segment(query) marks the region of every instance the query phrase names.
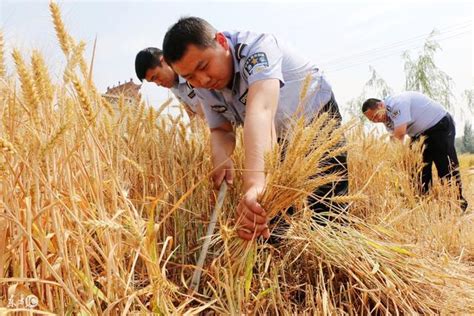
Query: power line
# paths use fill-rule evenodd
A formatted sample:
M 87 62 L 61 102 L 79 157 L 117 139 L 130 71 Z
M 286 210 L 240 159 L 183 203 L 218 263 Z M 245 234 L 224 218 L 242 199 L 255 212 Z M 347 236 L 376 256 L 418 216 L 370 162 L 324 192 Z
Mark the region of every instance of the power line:
M 341 64 L 347 63 L 348 61 L 352 62 L 355 60 L 362 60 L 366 57 L 369 56 L 373 57 L 374 54 L 387 53 L 387 51 L 399 51 L 411 47 L 415 43 L 419 43 L 420 39 L 426 38 L 432 33 L 429 33 L 410 38 L 405 40 L 396 42 L 371 49 L 357 53 L 348 55 L 341 57 L 336 58 L 319 63 L 331 67 L 337 66 Z M 435 38 L 453 34 L 457 34 L 459 31 L 463 31 L 468 27 L 470 27 L 472 23 L 470 22 L 466 22 L 445 28 L 437 34 L 433 36 L 434 40 Z
M 333 68 L 329 67 L 327 68 L 327 72 L 335 72 L 354 67 L 361 65 L 370 63 L 371 62 L 389 57 L 400 53 L 400 51 L 385 54 L 377 57 L 354 63 L 346 65 L 338 65 Z M 443 41 L 449 39 L 458 37 L 464 34 L 469 33 L 467 32 L 463 32 L 452 36 L 437 40 L 440 41 L 438 42 Z M 405 48 L 404 50 L 410 48 L 419 48 L 423 46 L 424 45 L 413 45 L 413 46 Z
M 352 60 L 346 60 L 345 64 L 343 62 L 332 65 L 324 68 L 327 72 L 335 72 L 360 65 L 366 64 L 373 61 L 381 59 L 398 54 L 402 51 L 409 49 L 422 47 L 425 44 L 419 44 L 413 45 L 403 47 L 396 49 L 398 50 L 393 50 L 389 53 L 384 54 L 377 56 L 371 56 L 371 58 L 362 59 L 360 58 Z M 465 34 L 469 33 L 469 31 L 465 31 L 453 35 L 438 39 L 437 38 L 437 42 L 445 41 L 446 40 L 459 37 Z
M 355 58 L 359 56 L 363 56 L 372 54 L 379 51 L 385 51 L 383 50 L 394 48 L 398 46 L 404 46 L 408 43 L 416 41 L 417 43 L 421 39 L 425 38 L 432 33 L 425 33 L 425 34 L 392 43 L 360 52 L 323 61 L 322 63 L 335 64 L 342 60 L 342 61 L 346 60 L 350 58 Z M 445 33 L 456 32 L 461 29 L 471 26 L 471 22 L 466 22 L 448 27 L 438 32 L 440 33 L 434 35 L 434 37 L 438 36 L 445 35 Z

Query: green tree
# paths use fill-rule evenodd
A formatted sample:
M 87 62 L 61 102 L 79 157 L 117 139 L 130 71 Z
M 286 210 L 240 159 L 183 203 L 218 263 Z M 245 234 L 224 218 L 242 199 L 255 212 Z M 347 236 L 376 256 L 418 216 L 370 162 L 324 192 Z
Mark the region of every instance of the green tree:
M 436 52 L 442 48 L 440 46 L 433 38 L 437 31 L 432 31 L 426 40 L 422 50 L 417 57 L 412 58 L 410 53 L 406 50 L 402 56 L 405 61 L 404 68 L 406 77 L 405 90 L 419 91 L 427 95 L 433 99 L 441 103 L 449 110 L 451 109 L 452 105 L 451 98 L 453 97 L 452 88 L 452 78 L 436 66 L 434 57 Z
M 467 104 L 466 105 L 466 107 L 464 107 L 463 106 L 461 110 L 462 115 L 471 114 L 471 116 L 474 112 L 474 89 L 465 89 L 463 93 L 463 103 Z M 467 114 L 465 110 L 463 109 L 467 110 Z
M 472 125 L 470 122 L 466 122 L 464 128 L 464 134 L 462 138 L 462 142 L 463 152 L 465 152 L 474 153 L 474 143 L 472 131 Z

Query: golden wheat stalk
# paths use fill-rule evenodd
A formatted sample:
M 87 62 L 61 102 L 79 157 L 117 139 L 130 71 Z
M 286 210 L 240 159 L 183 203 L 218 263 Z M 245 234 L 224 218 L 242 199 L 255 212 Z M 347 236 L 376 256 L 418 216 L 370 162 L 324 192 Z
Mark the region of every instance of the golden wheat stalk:
M 47 143 L 43 148 L 41 152 L 41 156 L 43 156 L 50 151 L 55 147 L 57 143 L 59 143 L 64 136 L 69 127 L 69 123 L 66 123 L 59 127 L 59 128 L 53 135 Z
M 0 150 L 7 153 L 11 153 L 10 154 L 15 152 L 15 149 L 12 143 L 5 139 L 1 137 L 0 138 Z
M 100 97 L 100 103 L 105 109 L 109 116 L 113 117 L 114 115 L 114 110 L 110 102 L 104 97 Z
M 6 69 L 4 57 L 5 44 L 4 42 L 3 33 L 0 29 L 0 78 L 1 78 L 5 77 L 6 73 Z
M 85 117 L 88 123 L 91 124 L 94 122 L 95 116 L 91 102 L 89 96 L 86 91 L 86 90 L 79 80 L 75 74 L 71 74 L 71 80 L 75 90 L 77 94 L 77 96 Z
M 33 50 L 31 58 L 32 70 L 35 78 L 34 82 L 39 95 L 41 100 L 45 104 L 51 104 L 54 96 L 54 91 L 48 71 L 43 58 L 38 50 Z
M 18 49 L 13 49 L 12 55 L 17 71 L 20 83 L 21 83 L 22 93 L 26 108 L 28 109 L 30 115 L 37 126 L 39 126 L 39 116 L 38 111 L 40 103 L 40 99 L 36 90 L 31 72 L 27 68 L 25 63 Z
M 49 6 L 50 8 L 51 15 L 53 19 L 54 29 L 55 27 L 57 37 L 61 48 L 67 58 L 71 52 L 71 37 L 67 32 L 63 23 L 61 15 L 59 6 L 54 2 L 50 2 Z
M 76 70 L 77 65 L 80 63 L 83 58 L 83 54 L 85 49 L 85 45 L 86 45 L 84 41 L 80 41 L 79 44 L 75 45 L 74 43 L 71 43 L 71 47 L 72 47 L 70 55 L 68 55 L 67 60 L 67 64 L 64 71 L 63 79 L 65 83 L 67 83 L 72 80 L 72 77 Z M 83 79 L 88 77 L 83 75 Z

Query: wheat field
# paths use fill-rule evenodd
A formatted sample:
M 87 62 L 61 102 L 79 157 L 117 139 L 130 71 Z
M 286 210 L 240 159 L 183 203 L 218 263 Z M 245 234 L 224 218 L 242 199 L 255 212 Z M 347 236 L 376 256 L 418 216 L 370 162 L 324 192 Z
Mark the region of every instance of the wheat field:
M 57 5 L 51 2 L 50 9 L 60 48 L 67 61 L 61 80 L 54 82 L 40 52 L 7 51 L 0 32 L 0 314 L 25 313 L 43 315 L 127 315 L 132 314 L 185 315 L 258 315 L 463 314 L 474 314 L 474 216 L 472 210 L 461 215 L 454 185 L 437 181 L 428 195 L 418 196 L 413 177 L 421 168 L 421 148 L 410 149 L 407 145 L 391 143 L 387 138 L 368 133 L 352 122 L 336 129 L 333 121 L 323 115 L 308 126 L 297 120 L 283 162 L 280 147 L 268 154 L 266 171 L 270 182 L 261 202 L 274 215 L 281 215 L 291 205 L 298 211 L 288 219 L 290 226 L 277 247 L 261 241 L 246 243 L 236 237 L 234 213 L 241 193 L 239 175 L 226 194 L 202 273 L 199 290 L 192 292 L 189 287 L 215 201 L 210 178 L 209 131 L 201 120 L 184 121 L 183 114 L 173 117 L 163 113 L 172 100 L 167 100 L 158 108 L 149 107 L 139 100 L 129 103 L 123 97 L 113 104 L 97 91 L 90 73 L 90 62 L 84 58 L 85 42 L 77 42 L 68 34 Z M 341 199 L 350 204 L 350 211 L 340 220 L 315 225 L 303 198 L 315 188 L 340 177 L 334 175 L 308 180 L 309 176 L 325 169 L 324 158 L 339 153 L 332 147 L 347 137 L 350 195 Z M 474 157 L 467 155 L 460 157 L 465 194 L 472 208 L 474 201 Z M 242 171 L 243 147 L 238 144 L 234 158 L 237 174 Z M 37 298 L 29 305 L 19 301 L 21 297 Z M 15 67 L 7 70 L 5 58 L 12 58 Z

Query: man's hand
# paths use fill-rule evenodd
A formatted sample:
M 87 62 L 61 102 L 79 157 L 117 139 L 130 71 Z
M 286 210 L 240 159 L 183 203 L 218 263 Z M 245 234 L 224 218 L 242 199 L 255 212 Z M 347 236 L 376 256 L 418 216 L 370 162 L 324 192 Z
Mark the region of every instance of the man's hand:
M 243 180 L 244 195 L 240 201 L 237 209 L 239 230 L 238 231 L 239 237 L 246 240 L 250 240 L 260 236 L 267 238 L 270 236 L 267 224 L 267 215 L 265 211 L 257 201 L 257 199 L 265 187 L 265 153 L 270 151 L 276 142 L 275 115 L 278 106 L 280 83 L 279 79 L 267 79 L 256 81 L 249 86 L 245 120 L 243 129 L 244 151 L 245 155 L 244 160 Z
M 211 156 L 214 169 L 211 175 L 212 177 L 214 188 L 218 190 L 222 181 L 226 181 L 230 186 L 233 181 L 233 163 L 231 158 L 235 145 L 235 136 L 232 124 L 229 122 L 223 122 L 220 126 L 211 129 Z
M 215 191 L 219 189 L 221 184 L 225 180 L 230 186 L 233 183 L 234 171 L 232 159 L 229 157 L 226 158 L 222 157 L 221 159 L 214 157 L 214 164 L 215 168 L 211 175 Z
M 391 138 L 393 139 L 391 140 L 396 140 L 403 141 L 405 136 L 407 132 L 407 125 L 406 123 L 399 126 L 395 127 Z
M 246 192 L 241 199 L 237 208 L 237 216 L 238 236 L 245 240 L 251 240 L 260 236 L 268 239 L 270 236 L 269 230 L 267 224 L 267 215 L 265 211 L 257 201 L 259 194 L 263 191 L 263 187 L 251 187 Z

